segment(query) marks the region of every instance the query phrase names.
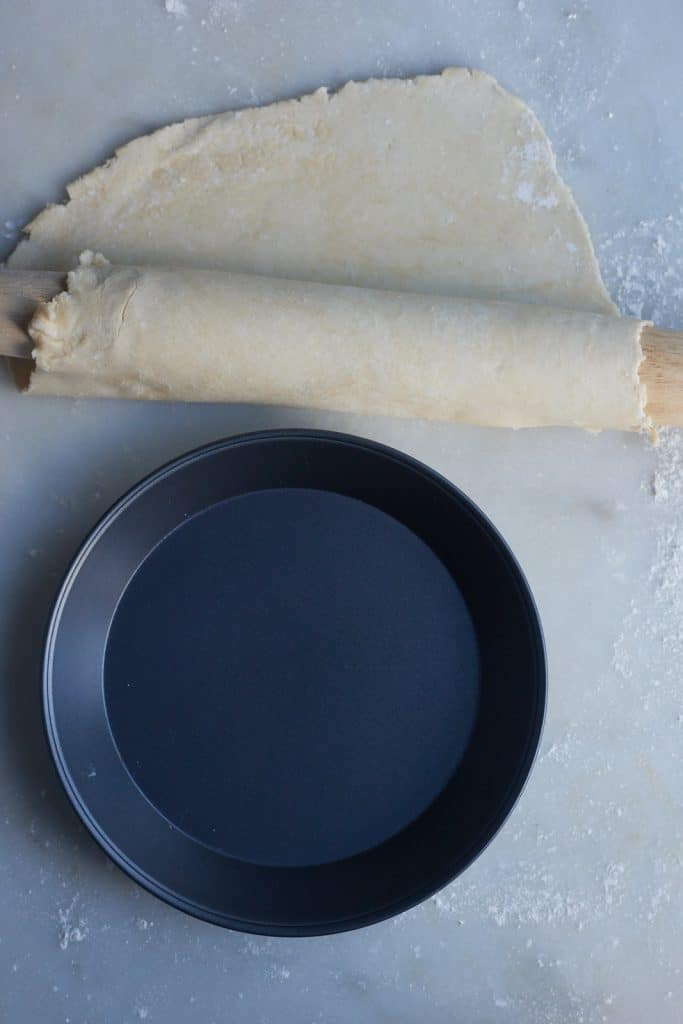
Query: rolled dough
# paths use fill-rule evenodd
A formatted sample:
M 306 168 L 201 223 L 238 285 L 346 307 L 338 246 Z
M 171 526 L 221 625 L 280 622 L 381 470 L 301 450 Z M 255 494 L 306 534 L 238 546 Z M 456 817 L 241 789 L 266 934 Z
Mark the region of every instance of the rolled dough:
M 268 403 L 519 427 L 554 424 L 635 429 L 644 421 L 638 373 L 641 322 L 609 315 L 549 307 L 380 290 L 210 271 L 115 267 L 99 256 L 84 252 L 80 267 L 68 274 L 68 288 L 40 310 L 30 324 L 37 364 L 30 386 L 32 393 Z
M 638 385 L 639 326 L 631 322 L 592 320 L 582 341 L 570 311 L 611 315 L 616 312 L 602 284 L 586 226 L 557 170 L 549 144 L 531 110 L 482 73 L 453 68 L 437 76 L 350 83 L 333 95 L 322 89 L 299 100 L 186 121 L 127 144 L 112 160 L 68 186 L 69 202 L 45 209 L 28 227 L 28 236 L 11 256 L 9 266 L 51 269 L 72 266 L 83 249 L 101 249 L 112 262 L 137 268 L 117 271 L 90 265 L 71 278 L 81 311 L 66 303 L 34 322 L 39 361 L 29 392 L 235 399 L 352 408 L 495 423 L 577 423 L 592 427 L 645 425 L 643 389 Z M 354 294 L 272 283 L 270 296 L 262 282 L 184 275 L 182 268 L 203 268 L 322 283 L 465 298 L 460 304 L 439 297 L 430 307 L 418 299 Z M 506 312 L 513 324 L 477 300 L 502 300 L 527 304 L 527 311 Z M 81 323 L 84 331 L 71 334 L 59 356 L 59 322 Z M 555 317 L 533 312 L 532 305 L 560 307 Z M 143 270 L 154 266 L 176 268 L 173 276 Z M 136 283 L 124 317 L 119 301 Z M 372 338 L 376 350 L 366 351 L 362 339 Z M 114 331 L 118 314 L 129 323 Z

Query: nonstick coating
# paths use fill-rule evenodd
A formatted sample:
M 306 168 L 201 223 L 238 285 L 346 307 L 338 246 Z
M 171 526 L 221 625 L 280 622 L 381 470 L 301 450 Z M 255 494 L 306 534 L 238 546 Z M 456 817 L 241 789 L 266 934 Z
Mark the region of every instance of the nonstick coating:
M 220 441 L 184 456 L 151 475 L 118 502 L 87 538 L 65 578 L 49 625 L 44 668 L 44 700 L 48 738 L 61 780 L 81 819 L 109 855 L 148 890 L 191 914 L 228 927 L 269 934 L 318 934 L 349 929 L 383 919 L 420 901 L 460 873 L 495 835 L 520 793 L 538 745 L 545 703 L 545 661 L 539 620 L 527 585 L 510 551 L 490 523 L 461 492 L 428 468 L 403 454 L 359 438 L 314 431 L 272 431 Z

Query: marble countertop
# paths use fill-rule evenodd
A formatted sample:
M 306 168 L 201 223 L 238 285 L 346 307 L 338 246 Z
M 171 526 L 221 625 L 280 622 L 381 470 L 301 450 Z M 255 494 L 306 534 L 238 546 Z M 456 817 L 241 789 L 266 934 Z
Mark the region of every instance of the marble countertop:
M 680 924 L 683 910 L 682 805 L 683 438 L 671 431 L 657 450 L 638 436 L 561 431 L 511 432 L 259 408 L 170 406 L 22 400 L 2 375 L 0 385 L 0 1013 L 2 1021 L 317 1024 L 504 1022 L 555 1024 L 679 1022 L 683 988 Z M 286 424 L 353 431 L 402 448 L 446 474 L 482 506 L 510 542 L 534 589 L 546 632 L 550 667 L 550 698 L 542 750 L 522 799 L 497 839 L 460 879 L 428 902 L 395 920 L 347 935 L 303 940 L 250 938 L 195 921 L 155 900 L 112 866 L 79 827 L 53 774 L 41 732 L 38 679 L 42 630 L 54 590 L 79 539 L 119 493 L 161 462 L 202 442 L 236 432 Z M 483 68 L 525 99 L 540 117 L 594 237 L 605 280 L 622 311 L 679 327 L 683 318 L 683 77 L 679 71 L 683 11 L 677 1 L 547 0 L 372 0 L 291 0 L 125 0 L 116 4 L 35 0 L 0 10 L 0 256 L 12 251 L 21 224 L 48 201 L 61 201 L 65 182 L 107 156 L 116 145 L 153 127 L 191 115 L 267 101 L 354 78 L 426 72 L 461 64 Z

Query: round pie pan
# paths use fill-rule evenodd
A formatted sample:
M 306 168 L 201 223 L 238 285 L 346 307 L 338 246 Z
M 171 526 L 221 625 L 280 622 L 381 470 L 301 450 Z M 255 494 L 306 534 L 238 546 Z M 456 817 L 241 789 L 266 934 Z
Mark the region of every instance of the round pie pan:
M 117 502 L 87 537 L 66 575 L 49 622 L 44 663 L 44 707 L 48 741 L 61 780 L 79 817 L 109 856 L 136 881 L 172 905 L 220 926 L 272 935 L 310 935 L 343 931 L 382 920 L 423 900 L 465 870 L 501 827 L 522 789 L 539 743 L 546 697 L 545 655 L 538 615 L 521 570 L 501 536 L 466 496 L 437 473 L 400 452 L 357 437 L 317 431 L 279 430 L 225 439 L 185 455 L 147 477 Z

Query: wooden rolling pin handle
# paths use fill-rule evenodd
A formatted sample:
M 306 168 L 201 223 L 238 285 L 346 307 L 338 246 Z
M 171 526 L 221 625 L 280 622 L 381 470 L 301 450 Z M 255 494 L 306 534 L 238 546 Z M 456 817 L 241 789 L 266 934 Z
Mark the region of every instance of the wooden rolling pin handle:
M 46 271 L 0 271 L 0 355 L 25 359 L 30 358 L 32 343 L 27 333 L 27 326 L 33 315 L 38 303 L 47 301 L 56 295 L 65 285 L 66 274 L 62 272 Z
M 639 376 L 646 388 L 646 410 L 655 425 L 683 426 L 683 333 L 647 326 L 642 329 L 641 342 L 644 357 L 639 369 Z M 66 274 L 62 272 L 50 271 L 24 271 L 0 270 L 0 354 L 25 360 L 30 359 L 32 344 L 26 330 L 38 302 L 47 301 L 64 288 Z
M 643 360 L 639 369 L 639 378 L 646 388 L 646 411 L 655 425 L 683 426 L 683 332 L 666 330 L 651 326 L 644 326 L 641 335 L 641 345 L 643 352 Z

